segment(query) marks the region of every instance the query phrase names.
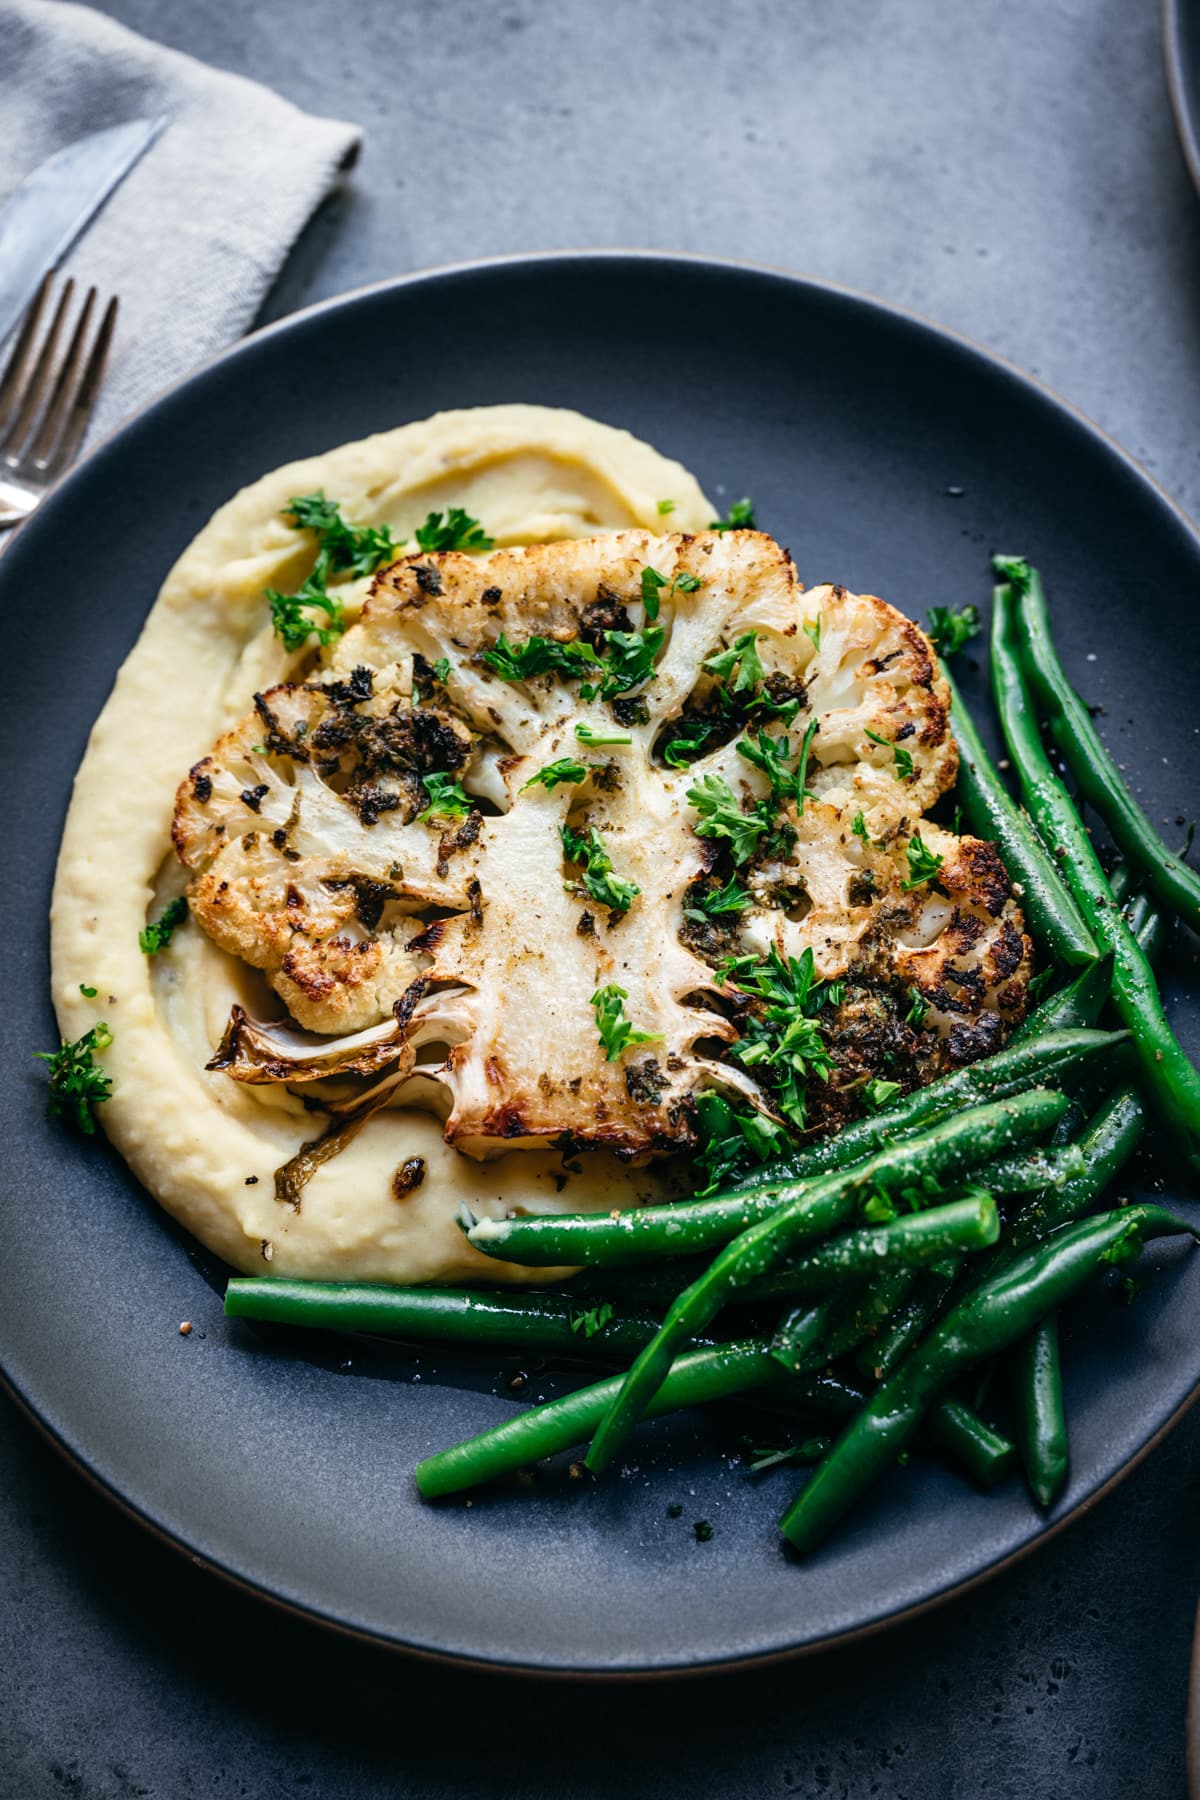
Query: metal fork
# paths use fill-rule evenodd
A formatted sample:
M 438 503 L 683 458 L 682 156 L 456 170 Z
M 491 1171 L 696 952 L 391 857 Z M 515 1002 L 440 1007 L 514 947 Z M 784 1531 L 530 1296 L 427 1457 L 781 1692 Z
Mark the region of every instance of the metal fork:
M 64 335 L 74 288 L 73 280 L 67 279 L 39 350 L 39 328 L 50 297 L 54 271 L 46 274 L 25 316 L 12 353 L 0 381 L 0 532 L 16 525 L 30 514 L 77 454 L 102 383 L 118 308 L 116 296 L 109 300 L 97 329 L 92 332 L 92 320 L 99 301 L 96 287 L 89 288 L 64 357 L 59 360 L 59 345 Z

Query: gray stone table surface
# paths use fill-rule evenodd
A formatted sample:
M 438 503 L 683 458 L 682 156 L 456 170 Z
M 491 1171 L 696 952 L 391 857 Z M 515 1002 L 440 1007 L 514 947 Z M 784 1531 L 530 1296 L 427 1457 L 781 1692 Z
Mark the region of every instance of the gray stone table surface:
M 696 0 L 653 6 L 625 0 L 261 0 L 107 0 L 105 10 L 148 35 L 271 84 L 304 107 L 362 121 L 369 134 L 358 171 L 312 225 L 268 303 L 268 317 L 394 272 L 487 254 L 580 245 L 650 246 L 759 259 L 872 291 L 961 329 L 1040 375 L 1119 438 L 1186 508 L 1200 509 L 1200 215 L 1172 135 L 1154 0 Z M 0 1410 L 0 1800 L 334 1797 L 338 1800 L 541 1800 L 545 1796 L 744 1800 L 777 1794 L 950 1800 L 1183 1795 L 1187 1659 L 1197 1593 L 1200 1408 L 1123 1487 L 1033 1559 L 923 1620 L 824 1658 L 702 1681 L 587 1689 L 429 1668 L 336 1640 L 224 1589 L 102 1505 L 5 1403 Z

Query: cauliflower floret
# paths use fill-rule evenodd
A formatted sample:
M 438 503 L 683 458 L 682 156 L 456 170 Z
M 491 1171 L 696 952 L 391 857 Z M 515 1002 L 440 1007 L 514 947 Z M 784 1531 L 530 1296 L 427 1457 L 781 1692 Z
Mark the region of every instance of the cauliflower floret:
M 325 677 L 269 691 L 181 785 L 174 832 L 197 919 L 219 943 L 263 970 L 302 1027 L 349 1040 L 341 1069 L 383 1076 L 396 1103 L 433 1105 L 445 1118 L 446 1140 L 476 1157 L 560 1141 L 641 1159 L 694 1145 L 696 1093 L 721 1088 L 772 1114 L 777 1098 L 737 1056 L 747 1005 L 722 968 L 727 955 L 811 955 L 817 978 L 841 983 L 821 1022 L 831 1059 L 827 1109 L 832 1117 L 873 1069 L 912 1080 L 991 1046 L 1023 1008 L 1029 945 L 995 852 L 923 823 L 923 813 L 954 781 L 947 689 L 924 634 L 881 600 L 826 586 L 804 593 L 788 554 L 761 532 L 658 536 L 636 531 L 521 549 L 406 557 L 376 577 L 362 619 L 333 647 Z M 321 1046 L 259 1033 L 234 1020 L 217 1064 L 239 1080 L 323 1079 Z M 909 887 L 909 850 L 919 829 L 937 882 Z M 737 893 L 731 910 L 709 914 L 702 898 L 723 883 Z M 923 1031 L 895 1019 L 917 993 L 928 1001 Z M 864 1060 L 871 1009 L 886 1018 L 885 1043 Z M 606 1009 L 635 1033 L 623 1046 L 599 1030 Z

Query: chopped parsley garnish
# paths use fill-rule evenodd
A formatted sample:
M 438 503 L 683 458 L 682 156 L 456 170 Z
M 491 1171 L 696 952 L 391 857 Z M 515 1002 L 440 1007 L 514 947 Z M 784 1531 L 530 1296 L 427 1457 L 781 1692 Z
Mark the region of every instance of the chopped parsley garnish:
M 852 832 L 864 842 L 869 842 L 869 834 L 862 811 L 860 809 L 856 814 L 852 823 Z
M 95 998 L 98 993 L 98 988 L 80 982 L 79 987 L 80 994 L 87 998 Z
M 816 979 L 812 949 L 808 947 L 800 958 L 784 957 L 773 947 L 765 958 L 748 955 L 729 958 L 719 972 L 723 983 L 731 983 L 764 1004 L 746 1017 L 741 1038 L 731 1047 L 730 1055 L 744 1067 L 753 1069 L 785 1118 L 799 1130 L 806 1126 L 806 1082 L 811 1076 L 826 1081 L 834 1065 L 814 1014 L 831 1001 L 836 1005 L 841 996 Z
M 696 1167 L 705 1184 L 696 1191 L 701 1196 L 717 1191 L 734 1175 L 752 1165 L 786 1153 L 791 1146 L 787 1132 L 782 1126 L 750 1108 L 736 1108 L 723 1097 L 712 1091 L 703 1091 L 696 1096 L 695 1107 L 701 1144 Z
M 421 780 L 429 799 L 429 804 L 417 817 L 417 823 L 433 817 L 454 818 L 468 816 L 474 804 L 455 779 L 446 773 L 435 772 L 422 776 Z
M 672 588 L 684 593 L 692 593 L 698 591 L 703 584 L 703 578 L 690 572 L 685 571 L 677 574 L 672 581 Z
M 639 885 L 612 874 L 612 860 L 596 827 L 589 827 L 585 833 L 578 833 L 566 824 L 560 827 L 561 839 L 567 859 L 583 868 L 582 884 L 586 892 L 599 903 L 618 913 L 627 911 L 633 900 L 641 891 Z
M 697 835 L 703 838 L 727 840 L 735 866 L 744 864 L 753 857 L 764 834 L 770 827 L 771 819 L 757 809 L 749 815 L 742 811 L 732 790 L 723 778 L 711 772 L 687 790 L 686 798 L 701 816 L 695 828 Z
M 715 728 L 711 723 L 700 720 L 682 721 L 676 728 L 677 735 L 666 744 L 663 754 L 665 765 L 677 769 L 686 769 Z
M 693 1531 L 695 1539 L 699 1544 L 710 1541 L 714 1535 L 714 1528 L 709 1521 L 702 1519 L 693 1522 Z
M 354 528 L 343 518 L 338 504 L 319 492 L 291 498 L 284 512 L 296 528 L 312 530 L 318 537 L 318 550 L 314 567 L 299 589 L 289 595 L 270 587 L 264 591 L 271 610 L 272 627 L 290 654 L 300 649 L 314 636 L 323 647 L 336 639 L 345 628 L 343 603 L 327 592 L 329 580 L 336 576 L 363 577 L 394 557 L 398 549 L 387 526 Z M 314 612 L 324 614 L 324 624 L 313 616 Z
M 633 1045 L 661 1041 L 661 1035 L 636 1030 L 625 1016 L 623 1003 L 628 997 L 627 991 L 616 984 L 610 983 L 594 991 L 590 1003 L 594 1012 L 600 1041 L 606 1052 L 606 1061 L 613 1062 L 618 1060 L 625 1049 Z
M 187 919 L 189 909 L 186 897 L 179 896 L 168 904 L 158 919 L 139 931 L 138 938 L 139 947 L 144 954 L 152 955 L 167 947 L 175 930 Z
M 731 878 L 727 883 L 718 888 L 708 890 L 696 896 L 694 904 L 684 909 L 684 917 L 699 922 L 721 916 L 739 914 L 752 904 L 752 897 L 748 891 L 740 886 L 735 878 Z
M 788 767 L 792 755 L 790 740 L 785 736 L 774 738 L 760 728 L 756 744 L 743 737 L 737 744 L 738 752 L 767 775 L 771 788 L 771 802 L 777 809 L 790 800 L 796 803 L 798 811 L 802 813 L 805 798 L 813 797 L 806 792 L 805 781 L 812 741 L 818 729 L 819 721 L 814 717 L 806 728 L 794 770 Z
M 73 1043 L 64 1042 L 56 1052 L 34 1054 L 49 1065 L 50 1084 L 48 1098 L 48 1116 L 68 1119 L 85 1135 L 94 1135 L 96 1129 L 94 1108 L 111 1097 L 112 1080 L 94 1061 L 94 1053 L 106 1049 L 113 1041 L 112 1032 L 105 1022 L 97 1022 Z
M 872 1078 L 863 1084 L 862 1093 L 869 1110 L 878 1111 L 886 1107 L 901 1090 L 901 1083 L 880 1078 Z
M 311 529 L 320 537 L 320 554 L 328 558 L 328 568 L 358 578 L 372 573 L 386 559 L 395 557 L 398 548 L 387 526 L 355 528 L 343 519 L 338 503 L 328 500 L 323 492 L 292 498 L 284 512 L 297 529 Z
M 592 1307 L 571 1314 L 570 1323 L 572 1332 L 589 1339 L 600 1333 L 616 1313 L 614 1303 L 610 1301 L 603 1301 Z
M 832 1439 L 818 1436 L 803 1441 L 778 1445 L 750 1445 L 749 1473 L 754 1474 L 762 1473 L 772 1468 L 790 1465 L 809 1465 L 819 1461 L 829 1450 Z
M 597 731 L 585 722 L 578 722 L 575 726 L 575 736 L 582 743 L 590 747 L 615 746 L 627 746 L 633 744 L 631 735 L 622 733 Z
M 814 622 L 803 626 L 803 630 L 813 643 L 815 649 L 819 652 L 821 641 L 822 619 L 819 613 Z
M 737 529 L 754 529 L 756 525 L 754 502 L 747 496 L 731 504 L 725 517 L 711 521 L 708 528 L 720 532 Z
M 657 570 L 650 566 L 646 566 L 641 570 L 640 579 L 641 595 L 647 619 L 653 621 L 658 618 L 660 607 L 660 590 L 666 585 L 666 579 Z
M 894 743 L 864 727 L 866 737 L 876 744 L 891 750 L 893 754 L 895 780 L 900 781 L 910 778 L 914 772 L 914 766 L 911 754 L 902 746 Z
M 520 644 L 511 643 L 502 632 L 494 647 L 482 653 L 482 661 L 506 681 L 525 681 L 550 672 L 562 672 L 572 675 L 579 675 L 585 667 L 597 667 L 601 661 L 589 643 L 579 639 L 567 641 L 536 635 Z
M 906 854 L 909 870 L 909 878 L 901 884 L 903 891 L 909 891 L 932 880 L 944 862 L 944 856 L 930 851 L 925 845 L 919 833 L 915 833 L 906 848 Z
M 904 1023 L 916 1030 L 922 1030 L 929 1011 L 929 1003 L 917 988 L 910 988 L 909 993 L 911 1005 L 905 1017 Z
M 869 1196 L 862 1209 L 864 1219 L 869 1223 L 882 1225 L 894 1221 L 898 1216 L 896 1207 L 888 1195 L 880 1191 L 876 1191 Z
M 443 686 L 449 683 L 451 666 L 448 658 L 443 657 L 436 660 L 432 665 L 435 678 Z
M 729 691 L 733 696 L 751 691 L 764 679 L 765 671 L 756 649 L 757 632 L 751 631 L 738 636 L 730 647 L 705 659 L 701 666 L 706 670 L 726 680 L 737 671 Z
M 502 633 L 493 648 L 482 653 L 482 660 L 506 681 L 523 681 L 551 672 L 561 672 L 572 678 L 596 676 L 581 683 L 581 698 L 610 700 L 655 677 L 654 661 L 665 639 L 665 629 L 654 625 L 641 632 L 604 631 L 608 654 L 602 659 L 585 639 L 564 641 L 536 635 L 522 644 L 514 644 Z
M 598 681 L 581 683 L 580 692 L 581 698 L 608 700 L 625 693 L 653 678 L 655 673 L 654 661 L 665 639 L 665 628 L 651 625 L 642 632 L 605 631 L 604 636 L 609 652 L 601 666 L 603 671 Z
M 677 502 L 673 499 L 660 499 L 657 503 L 657 511 L 660 516 L 665 516 L 670 514 L 676 510 Z
M 417 528 L 415 535 L 419 549 L 427 553 L 461 550 L 471 552 L 483 552 L 493 548 L 494 540 L 485 533 L 480 523 L 459 507 L 451 507 L 446 514 L 431 511 L 427 516 L 424 524 Z
M 587 766 L 571 758 L 561 758 L 547 765 L 532 776 L 522 785 L 521 792 L 535 785 L 540 785 L 551 791 L 559 783 L 580 784 L 586 779 L 588 772 Z
M 953 657 L 980 629 L 980 619 L 978 609 L 974 604 L 968 604 L 958 610 L 936 606 L 929 609 L 929 635 L 938 651 L 945 657 Z

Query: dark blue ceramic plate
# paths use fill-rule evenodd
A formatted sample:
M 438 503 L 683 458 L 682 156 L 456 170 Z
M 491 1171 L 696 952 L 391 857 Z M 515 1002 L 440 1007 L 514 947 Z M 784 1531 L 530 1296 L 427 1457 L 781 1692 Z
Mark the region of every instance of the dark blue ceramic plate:
M 358 1634 L 442 1656 L 551 1671 L 642 1672 L 711 1666 L 815 1647 L 881 1626 L 1001 1567 L 1047 1534 L 1017 1480 L 986 1498 L 918 1456 L 856 1514 L 828 1549 L 801 1566 L 781 1553 L 774 1527 L 795 1475 L 753 1481 L 737 1458 L 738 1422 L 687 1416 L 644 1430 L 620 1476 L 592 1486 L 555 1474 L 455 1505 L 422 1506 L 410 1478 L 417 1458 L 512 1412 L 511 1363 L 262 1333 L 221 1317 L 220 1273 L 156 1208 L 111 1153 L 46 1123 L 38 1049 L 55 1042 L 47 991 L 46 912 L 63 811 L 89 727 L 170 563 L 212 511 L 238 487 L 278 464 L 443 408 L 518 399 L 571 406 L 631 429 L 695 470 L 714 499 L 754 495 L 760 521 L 791 547 L 803 576 L 880 592 L 917 617 L 933 602 L 987 602 L 991 548 L 1027 551 L 1045 569 L 1066 659 L 1155 821 L 1176 820 L 1196 799 L 1199 543 L 1188 523 L 1115 445 L 1025 377 L 938 329 L 860 297 L 767 271 L 659 256 L 574 254 L 454 269 L 387 284 L 301 314 L 253 338 L 154 404 L 71 475 L 0 559 L 0 612 L 6 620 L 6 779 L 0 794 L 10 873 L 0 889 L 7 971 L 0 1029 L 7 1050 L 0 1205 L 0 1358 L 14 1392 L 55 1441 L 116 1500 L 199 1561 L 271 1599 Z M 1051 1530 L 1124 1473 L 1185 1407 L 1200 1376 L 1200 1262 L 1171 1245 L 1132 1308 L 1093 1294 L 1071 1314 L 1065 1349 L 1074 1473 Z M 1190 944 L 1169 980 L 1174 1014 L 1195 1055 L 1200 1022 Z M 527 1397 L 551 1393 L 570 1377 L 530 1370 Z
M 1200 0 L 1163 0 L 1163 36 L 1168 88 L 1183 152 L 1196 187 L 1200 191 Z

